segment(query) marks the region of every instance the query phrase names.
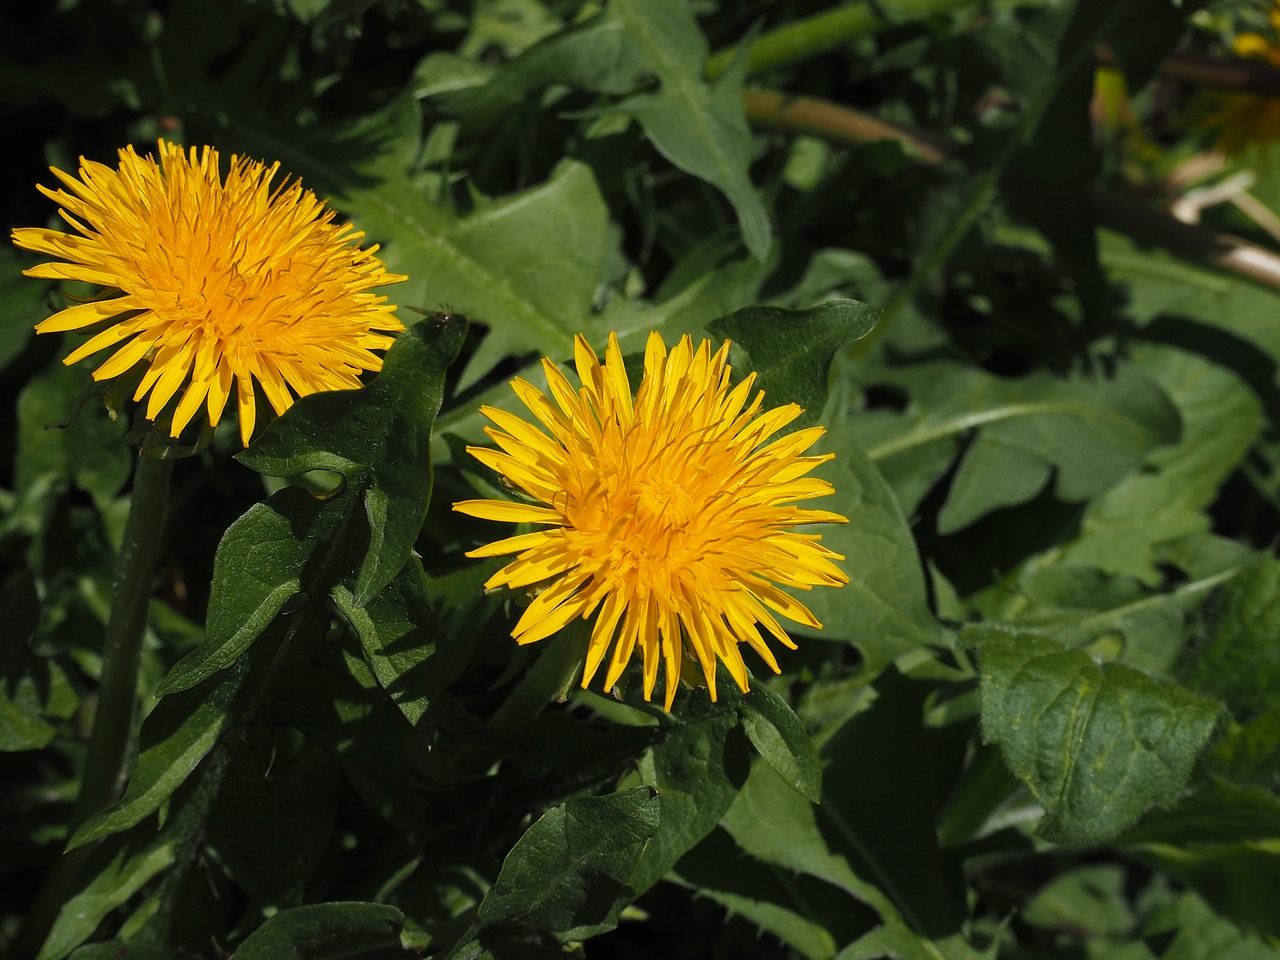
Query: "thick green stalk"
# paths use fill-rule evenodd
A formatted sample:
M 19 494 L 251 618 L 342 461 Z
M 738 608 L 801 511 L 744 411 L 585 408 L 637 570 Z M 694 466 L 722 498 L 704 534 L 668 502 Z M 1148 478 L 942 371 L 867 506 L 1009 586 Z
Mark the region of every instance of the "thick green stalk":
M 173 461 L 139 454 L 113 591 L 113 596 L 103 654 L 102 673 L 89 750 L 79 792 L 69 819 L 68 838 L 84 821 L 115 799 L 131 743 L 140 657 L 169 492 Z M 65 854 L 47 875 L 30 909 L 15 948 L 17 957 L 34 955 L 49 932 L 91 847 L 83 846 Z
M 169 492 L 173 460 L 139 455 L 117 571 L 103 657 L 103 668 L 89 751 L 79 793 L 69 822 L 72 833 L 89 817 L 115 799 L 131 739 L 140 658 Z
M 763 34 L 751 43 L 748 52 L 748 73 L 755 73 L 775 67 L 803 61 L 828 50 L 844 45 L 853 38 L 893 25 L 894 21 L 883 16 L 872 3 L 861 0 L 800 20 Z M 909 14 L 900 19 L 921 18 L 949 9 L 973 4 L 973 0 L 914 0 L 899 6 Z M 708 58 L 705 70 L 707 78 L 714 78 L 726 69 L 736 53 L 734 48 L 717 52 Z

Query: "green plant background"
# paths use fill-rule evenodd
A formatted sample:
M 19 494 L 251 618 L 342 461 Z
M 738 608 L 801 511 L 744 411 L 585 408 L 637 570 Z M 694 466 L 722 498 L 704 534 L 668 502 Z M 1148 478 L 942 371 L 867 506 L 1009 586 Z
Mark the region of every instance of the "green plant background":
M 5 224 L 55 223 L 34 183 L 161 136 L 279 162 L 356 223 L 409 282 L 386 289 L 409 324 L 370 387 L 303 399 L 243 452 L 229 422 L 199 455 L 178 461 L 137 687 L 137 740 L 122 798 L 68 835 L 102 664 L 102 639 L 133 470 L 125 423 L 82 394 L 91 365 L 61 366 L 74 338 L 32 334 L 66 292 L 19 276 L 29 257 L 0 248 L 0 624 L 0 955 L 59 959 L 438 957 L 1165 958 L 1280 957 L 1280 504 L 1280 291 L 1179 240 L 1230 232 L 1274 259 L 1277 241 L 1235 207 L 1212 207 L 1192 230 L 1156 212 L 1174 170 L 1211 146 L 1205 91 L 1160 69 L 1175 51 L 1225 59 L 1232 31 L 1265 28 L 1266 5 L 1094 0 L 826 0 L 261 0 L 72 0 L 9 6 L 0 17 L 0 105 L 6 124 Z M 498 563 L 464 558 L 497 528 L 449 512 L 451 501 L 502 490 L 462 449 L 483 439 L 480 404 L 517 408 L 507 380 L 570 357 L 575 333 L 637 353 L 649 331 L 732 340 L 735 373 L 756 370 L 772 404 L 795 400 L 825 427 L 832 508 L 852 522 L 822 531 L 852 582 L 804 597 L 823 623 L 742 694 L 722 675 L 719 702 L 684 688 L 670 716 L 642 703 L 632 670 L 613 697 L 572 684 L 585 636 L 577 627 L 527 649 L 509 639 L 519 602 L 480 589 Z M 1252 197 L 1280 210 L 1280 179 L 1271 152 L 1256 147 L 1224 168 L 1252 173 Z M 69 845 L 83 865 L 43 915 L 36 895 Z M 803 122 L 766 110 L 771 95 L 823 111 Z M 1103 94 L 1122 78 L 1129 94 L 1112 120 Z

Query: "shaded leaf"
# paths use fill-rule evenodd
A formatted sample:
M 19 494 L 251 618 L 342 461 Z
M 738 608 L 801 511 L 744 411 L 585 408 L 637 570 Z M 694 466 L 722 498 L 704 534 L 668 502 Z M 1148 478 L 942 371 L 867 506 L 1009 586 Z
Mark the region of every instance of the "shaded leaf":
M 573 29 L 548 37 L 508 64 L 484 88 L 470 90 L 453 98 L 451 108 L 460 112 L 491 108 L 514 101 L 548 83 L 561 82 L 594 92 L 623 96 L 603 109 L 637 119 L 656 148 L 677 167 L 720 188 L 736 210 L 746 246 L 758 260 L 768 253 L 771 231 L 768 216 L 748 176 L 752 148 L 741 96 L 746 60 L 742 57 L 711 84 L 703 78 L 709 48 L 691 11 L 677 0 L 619 0 Z
M 1280 651 L 1275 640 L 1280 633 L 1280 562 L 1267 555 L 1260 555 L 1215 594 L 1205 619 L 1209 629 L 1209 636 L 1188 650 L 1180 671 L 1185 685 L 1200 693 L 1223 700 L 1238 720 L 1246 721 L 1273 708 L 1280 693 Z
M 379 683 L 414 727 L 423 722 L 436 699 L 439 685 L 434 663 L 436 618 L 428 597 L 421 561 L 411 557 L 394 580 L 364 607 L 357 606 L 346 592 L 338 591 L 337 604 L 360 638 L 366 659 Z
M 526 935 L 548 935 L 558 941 L 579 940 L 613 927 L 620 909 L 636 895 L 628 882 L 639 858 L 659 824 L 659 800 L 651 788 L 642 787 L 606 796 L 571 800 L 547 812 L 534 823 L 506 856 L 498 877 L 480 905 L 476 920 L 484 931 L 482 941 L 511 935 L 511 927 Z
M 250 510 L 228 530 L 218 551 L 210 597 L 206 642 L 174 666 L 158 691 L 162 695 L 185 690 L 233 662 L 294 597 L 295 609 L 343 589 L 348 607 L 365 605 L 401 570 L 418 535 L 431 493 L 430 437 L 434 415 L 442 399 L 444 371 L 456 356 L 465 335 L 465 321 L 427 320 L 401 336 L 387 355 L 380 378 L 364 390 L 314 394 L 297 401 L 241 458 L 256 470 L 275 476 L 296 475 L 313 469 L 339 472 L 346 481 L 341 492 L 323 501 L 290 486 Z
M 640 856 L 628 882 L 640 894 L 659 880 L 687 852 L 714 828 L 735 798 L 749 771 L 749 760 L 736 711 L 715 709 L 696 701 L 681 708 L 685 722 L 662 739 L 638 764 L 642 778 L 654 787 L 662 814 L 656 830 Z
M 264 665 L 246 663 L 212 683 L 162 699 L 143 724 L 140 736 L 140 753 L 123 797 L 115 804 L 89 818 L 75 833 L 67 846 L 73 848 L 134 826 L 155 811 L 183 784 L 230 726 L 237 721 L 236 707 L 250 674 Z
M 248 937 L 232 955 L 233 960 L 343 960 L 399 947 L 404 918 L 399 909 L 387 904 L 356 902 L 334 902 L 297 907 L 272 916 Z
M 776 307 L 748 307 L 708 324 L 708 331 L 733 341 L 729 360 L 739 372 L 755 371 L 758 375 L 756 386 L 764 391 L 767 406 L 773 407 L 796 402 L 806 413 L 788 426 L 793 430 L 809 426 L 816 422 L 826 404 L 828 391 L 828 369 L 837 350 L 844 345 L 867 336 L 879 321 L 880 310 L 855 300 L 836 299 L 824 302 L 808 310 L 788 310 Z
M 164 832 L 147 838 L 119 838 L 111 840 L 92 853 L 81 874 L 88 879 L 64 904 L 38 956 L 38 960 L 60 960 L 91 936 L 107 915 L 126 902 L 150 880 L 175 861 L 175 844 L 170 832 Z

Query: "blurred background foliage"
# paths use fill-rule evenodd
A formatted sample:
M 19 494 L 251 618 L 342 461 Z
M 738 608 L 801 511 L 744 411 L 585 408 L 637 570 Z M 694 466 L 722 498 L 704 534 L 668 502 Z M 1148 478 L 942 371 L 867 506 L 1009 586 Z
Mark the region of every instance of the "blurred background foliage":
M 32 260 L 0 249 L 0 955 L 55 958 L 485 956 L 915 958 L 1262 958 L 1280 953 L 1280 567 L 1272 553 L 1280 526 L 1280 165 L 1280 46 L 1275 5 L 1160 0 L 770 0 L 171 0 L 65 0 L 8 5 L 0 16 L 0 93 L 8 171 L 0 186 L 6 226 L 55 222 L 35 182 L 161 137 L 276 161 L 352 219 L 410 281 L 387 290 L 413 328 L 376 388 L 296 406 L 244 456 L 228 423 L 200 455 L 179 462 L 138 689 L 138 753 L 124 798 L 75 834 L 76 870 L 53 883 L 83 758 L 132 463 L 124 432 L 91 397 L 69 427 L 91 366 L 62 367 L 63 339 L 31 332 L 65 294 L 18 274 Z M 646 708 L 626 681 L 616 697 L 559 687 L 580 654 L 579 634 L 520 649 L 508 637 L 519 606 L 480 591 L 496 564 L 463 558 L 493 530 L 448 511 L 452 501 L 499 488 L 461 449 L 482 439 L 479 404 L 513 405 L 507 379 L 569 356 L 574 333 L 639 351 L 648 332 L 733 337 L 737 370 L 760 369 L 772 403 L 801 398 L 829 429 L 831 508 L 852 520 L 823 541 L 847 556 L 848 588 L 817 592 L 810 604 L 824 624 L 745 695 L 683 690 L 671 717 Z M 412 488 L 419 499 L 387 520 L 386 541 L 346 523 L 368 499 Z M 882 310 L 878 327 L 859 340 L 819 305 L 845 297 Z M 302 519 L 315 524 L 287 558 L 266 552 Z M 353 406 L 384 431 L 371 439 L 341 425 Z

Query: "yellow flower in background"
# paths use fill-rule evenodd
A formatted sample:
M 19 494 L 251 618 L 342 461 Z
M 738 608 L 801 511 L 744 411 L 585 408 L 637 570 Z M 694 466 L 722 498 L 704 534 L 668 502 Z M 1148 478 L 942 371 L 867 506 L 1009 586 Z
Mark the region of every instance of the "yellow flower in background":
M 1216 96 L 1217 106 L 1207 119 L 1206 124 L 1219 130 L 1217 146 L 1219 150 L 1232 155 L 1238 154 L 1251 144 L 1266 144 L 1280 137 L 1280 98 L 1238 93 L 1226 93 Z M 1266 60 L 1271 67 L 1280 69 L 1280 0 L 1276 0 L 1268 15 L 1272 29 L 1271 38 L 1252 32 L 1238 34 L 1233 41 L 1233 51 L 1237 57 Z
M 810 611 L 780 587 L 842 586 L 849 580 L 831 561 L 844 558 L 819 544 L 820 536 L 791 529 L 802 524 L 848 521 L 840 514 L 793 504 L 833 493 L 830 483 L 805 475 L 832 456 L 804 456 L 825 430 L 813 427 L 767 442 L 802 412 L 794 403 L 762 413 L 763 391 L 750 398 L 754 373 L 731 389 L 727 341 L 713 355 L 707 340 L 695 350 L 687 335 L 669 353 L 660 335 L 651 332 L 646 347 L 643 378 L 634 399 L 616 336 L 611 336 L 603 365 L 581 335 L 575 339 L 575 363 L 582 386 L 576 390 L 549 358 L 542 361 L 553 400 L 521 378 L 511 382 L 516 393 L 549 434 L 514 414 L 484 406 L 480 411 L 498 428 L 485 431 L 502 450 L 468 447 L 469 452 L 529 495 L 536 504 L 474 499 L 453 504 L 455 510 L 477 518 L 545 526 L 468 552 L 468 557 L 518 556 L 488 580 L 486 587 L 539 588 L 511 634 L 521 645 L 547 638 L 575 619 L 598 614 L 591 632 L 582 685 L 588 686 L 612 646 L 604 687 L 612 688 L 638 648 L 643 665 L 643 693 L 650 700 L 661 662 L 665 664 L 665 707 L 670 710 L 687 650 L 693 652 L 715 701 L 717 660 L 723 662 L 741 690 L 748 690 L 748 675 L 738 645 L 748 643 L 776 673 L 779 667 L 759 628 L 793 650 L 795 646 L 774 614 L 816 629 L 821 626 Z
M 31 277 L 88 282 L 116 292 L 62 310 L 36 326 L 37 333 L 86 330 L 95 334 L 63 361 L 69 365 L 108 348 L 115 350 L 92 374 L 97 381 L 115 379 L 143 361 L 147 365 L 133 399 L 147 398 L 146 417 L 154 421 L 179 392 L 170 430 L 176 438 L 203 406 L 211 426 L 218 424 L 235 383 L 242 443 L 247 446 L 255 425 L 255 380 L 278 415 L 302 395 L 361 386 L 360 373 L 379 370 L 392 333 L 403 329 L 386 300 L 371 289 L 407 278 L 386 272 L 374 246 L 362 250 L 356 243 L 364 234 L 332 223 L 336 214 L 296 181 L 270 186 L 280 168 L 233 155 L 224 181 L 216 149 L 185 149 L 161 140 L 157 159 L 123 148 L 117 169 L 81 158 L 78 178 L 54 168 L 63 189 L 37 188 L 56 202 L 72 233 L 40 228 L 16 228 L 11 236 L 16 246 L 59 259 L 24 271 Z

